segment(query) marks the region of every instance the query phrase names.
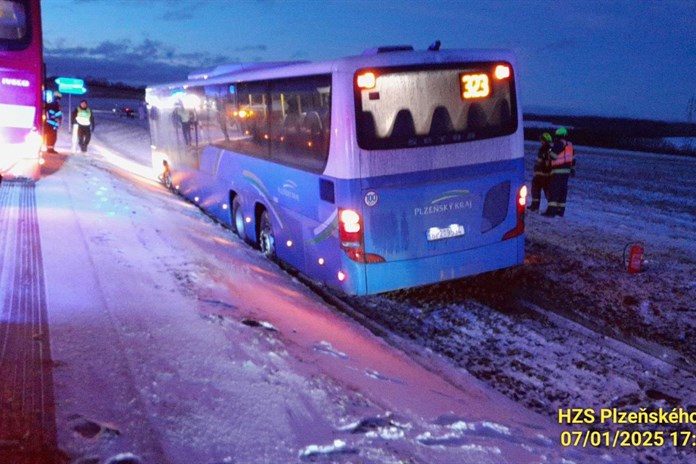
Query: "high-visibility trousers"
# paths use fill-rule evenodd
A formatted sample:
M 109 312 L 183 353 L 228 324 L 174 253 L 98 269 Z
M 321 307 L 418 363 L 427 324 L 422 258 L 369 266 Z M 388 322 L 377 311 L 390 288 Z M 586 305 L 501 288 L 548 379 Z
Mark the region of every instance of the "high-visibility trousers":
M 568 182 L 570 174 L 566 172 L 552 172 L 549 183 L 549 190 L 550 198 L 548 204 L 548 212 L 556 215 L 563 216 L 566 208 L 566 203 L 568 191 Z

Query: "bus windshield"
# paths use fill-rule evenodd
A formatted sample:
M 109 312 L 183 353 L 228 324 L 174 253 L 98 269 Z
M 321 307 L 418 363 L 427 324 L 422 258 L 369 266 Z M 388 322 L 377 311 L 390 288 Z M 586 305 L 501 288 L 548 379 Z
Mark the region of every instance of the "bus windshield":
M 27 47 L 30 42 L 30 30 L 28 16 L 26 8 L 26 2 L 22 0 L 0 0 L 0 50 L 19 50 Z
M 469 141 L 512 134 L 517 130 L 517 110 L 515 102 L 512 68 L 508 63 L 470 63 L 448 67 L 364 69 L 355 74 L 356 98 L 357 132 L 359 146 L 366 150 L 411 148 Z

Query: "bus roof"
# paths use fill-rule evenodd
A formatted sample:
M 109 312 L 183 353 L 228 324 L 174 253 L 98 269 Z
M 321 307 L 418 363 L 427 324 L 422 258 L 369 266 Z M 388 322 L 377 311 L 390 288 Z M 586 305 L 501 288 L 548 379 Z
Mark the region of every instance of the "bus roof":
M 242 71 L 249 71 L 270 68 L 276 68 L 286 66 L 293 64 L 305 63 L 308 61 L 289 61 L 287 62 L 266 62 L 236 63 L 224 64 L 209 68 L 192 72 L 188 76 L 189 80 L 207 79 L 223 75 L 238 73 Z
M 380 47 L 369 49 L 364 54 L 331 60 L 314 62 L 306 61 L 241 63 L 224 64 L 189 74 L 188 80 L 149 86 L 147 90 L 180 88 L 193 85 L 219 84 L 299 76 L 337 72 L 353 73 L 360 68 L 448 63 L 455 62 L 502 60 L 515 64 L 515 56 L 511 50 L 503 49 L 444 49 L 436 51 L 422 50 L 415 50 L 401 47 Z

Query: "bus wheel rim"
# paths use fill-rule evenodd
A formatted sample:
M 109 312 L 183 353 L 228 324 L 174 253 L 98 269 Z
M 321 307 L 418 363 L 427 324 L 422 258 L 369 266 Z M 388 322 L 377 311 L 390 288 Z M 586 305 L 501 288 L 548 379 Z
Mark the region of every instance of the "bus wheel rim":
M 265 211 L 261 218 L 261 225 L 259 241 L 260 248 L 263 255 L 271 259 L 275 257 L 275 239 L 270 219 Z
M 238 196 L 233 199 L 232 214 L 235 232 L 240 238 L 244 238 L 244 220 L 241 205 L 241 201 Z

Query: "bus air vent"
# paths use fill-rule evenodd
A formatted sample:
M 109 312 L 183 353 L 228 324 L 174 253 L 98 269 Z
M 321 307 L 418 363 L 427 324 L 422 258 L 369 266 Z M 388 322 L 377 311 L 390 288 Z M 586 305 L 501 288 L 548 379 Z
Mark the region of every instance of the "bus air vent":
M 324 179 L 319 179 L 320 187 L 320 196 L 321 200 L 326 201 L 332 204 L 336 203 L 335 202 L 335 197 L 334 182 Z
M 506 181 L 493 186 L 486 194 L 483 206 L 481 229 L 481 233 L 487 232 L 493 229 L 504 221 L 507 215 L 510 197 L 511 185 L 510 181 Z

